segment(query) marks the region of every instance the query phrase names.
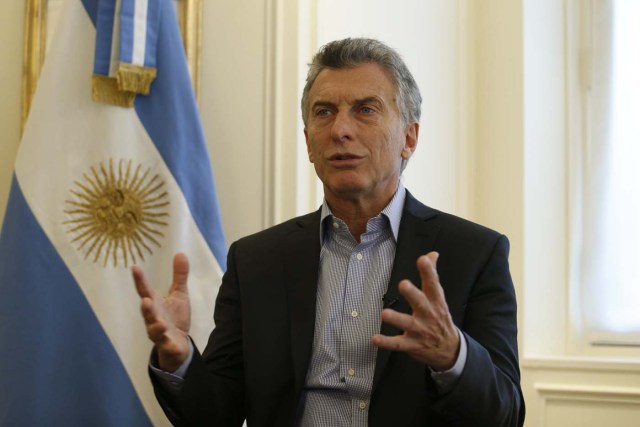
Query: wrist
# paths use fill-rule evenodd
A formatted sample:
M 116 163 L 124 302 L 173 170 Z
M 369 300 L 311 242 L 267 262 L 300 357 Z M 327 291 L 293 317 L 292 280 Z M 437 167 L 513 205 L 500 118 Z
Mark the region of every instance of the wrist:
M 191 343 L 189 337 L 185 333 L 184 341 L 179 344 L 169 346 L 157 344 L 154 351 L 157 357 L 156 362 L 158 368 L 166 372 L 174 372 L 184 364 L 190 354 Z

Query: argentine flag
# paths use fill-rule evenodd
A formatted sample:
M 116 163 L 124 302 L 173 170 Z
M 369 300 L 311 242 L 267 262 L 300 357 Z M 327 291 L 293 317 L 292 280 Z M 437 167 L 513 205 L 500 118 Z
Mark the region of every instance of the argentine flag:
M 189 256 L 191 268 L 189 284 L 192 308 L 192 336 L 201 348 L 213 326 L 212 313 L 226 252 L 212 176 L 172 0 L 144 0 L 155 8 L 154 17 L 157 43 L 154 63 L 157 73 L 147 96 L 136 94 L 132 108 L 92 102 L 97 13 L 103 0 L 67 0 L 41 74 L 15 165 L 15 171 L 0 240 L 0 426 L 137 426 L 169 424 L 154 397 L 147 370 L 151 345 L 147 337 L 130 271 L 134 262 L 143 268 L 156 289 L 166 293 L 170 282 L 173 254 L 181 250 Z M 109 0 L 120 6 L 125 0 Z

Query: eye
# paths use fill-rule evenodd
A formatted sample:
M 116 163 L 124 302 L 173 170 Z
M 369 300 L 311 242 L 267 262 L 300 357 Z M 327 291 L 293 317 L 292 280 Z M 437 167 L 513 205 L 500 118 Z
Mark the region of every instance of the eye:
M 320 117 L 325 117 L 331 114 L 331 110 L 330 110 L 326 108 L 320 108 L 315 111 L 315 116 Z
M 375 112 L 375 109 L 371 108 L 373 107 L 366 106 L 362 106 L 360 109 L 361 112 L 366 114 L 370 114 Z

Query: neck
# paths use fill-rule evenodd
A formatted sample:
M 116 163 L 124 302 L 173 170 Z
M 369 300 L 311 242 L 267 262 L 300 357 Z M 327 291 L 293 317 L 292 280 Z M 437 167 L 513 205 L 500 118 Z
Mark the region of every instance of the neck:
M 367 222 L 372 218 L 376 216 L 389 204 L 395 193 L 397 186 L 392 192 L 381 197 L 370 199 L 363 197 L 353 197 L 337 196 L 325 191 L 325 198 L 334 216 L 344 221 L 347 225 L 351 233 L 358 243 L 361 236 L 366 230 Z

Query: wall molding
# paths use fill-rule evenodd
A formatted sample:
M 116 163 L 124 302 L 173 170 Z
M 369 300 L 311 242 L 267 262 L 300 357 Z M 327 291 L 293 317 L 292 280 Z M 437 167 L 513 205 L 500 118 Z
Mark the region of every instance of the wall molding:
M 275 104 L 277 97 L 277 83 L 276 79 L 277 69 L 277 53 L 278 49 L 277 42 L 277 1 L 265 0 L 264 5 L 265 11 L 264 18 L 265 22 L 264 29 L 264 67 L 263 71 L 264 83 L 263 103 L 264 107 L 263 126 L 263 145 L 262 210 L 262 229 L 267 228 L 275 223 L 275 214 L 274 210 L 275 200 L 275 178 L 276 136 L 275 123 L 277 111 Z
M 538 395 L 542 400 L 542 405 L 543 413 L 546 412 L 546 404 L 551 401 L 595 402 L 640 405 L 640 387 L 626 387 L 586 385 L 543 383 L 538 383 L 533 386 Z
M 594 373 L 613 372 L 640 373 L 640 360 L 636 359 L 608 358 L 578 357 L 573 357 L 560 356 L 556 357 L 525 357 L 521 359 L 521 369 L 526 370 L 577 371 Z
M 265 18 L 265 98 L 264 133 L 263 220 L 263 229 L 317 208 L 318 191 L 315 172 L 308 161 L 306 148 L 302 136 L 303 125 L 301 120 L 299 103 L 307 72 L 307 64 L 316 49 L 317 7 L 316 0 L 264 0 L 266 9 Z
M 553 412 L 551 405 L 569 407 L 576 417 L 575 408 L 596 405 L 601 408 L 606 407 L 608 411 L 615 413 L 620 411 L 625 412 L 640 405 L 640 387 L 624 387 L 544 383 L 538 383 L 533 385 L 538 397 L 537 411 L 538 425 L 563 425 L 568 420 L 554 417 L 555 421 L 551 419 Z

